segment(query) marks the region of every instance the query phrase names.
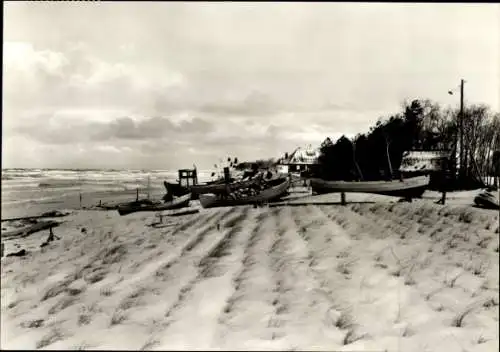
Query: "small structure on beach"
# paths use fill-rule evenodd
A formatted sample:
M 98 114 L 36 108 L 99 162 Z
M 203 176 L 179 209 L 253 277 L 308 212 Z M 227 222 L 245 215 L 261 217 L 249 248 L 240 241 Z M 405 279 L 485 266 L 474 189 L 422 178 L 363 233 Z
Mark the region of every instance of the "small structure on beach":
M 315 170 L 318 166 L 318 159 L 320 155 L 320 150 L 317 148 L 313 148 L 310 144 L 305 148 L 297 147 L 289 156 L 287 152 L 284 157 L 280 161 L 278 165 L 279 171 L 283 173 L 290 173 L 288 172 L 296 173 L 311 172 Z
M 430 175 L 430 187 L 440 187 L 444 180 L 444 176 L 450 172 L 452 167 L 452 159 L 453 157 L 452 152 L 444 150 L 438 151 L 408 151 L 404 153 L 399 171 L 403 177 L 411 177 L 423 175 Z

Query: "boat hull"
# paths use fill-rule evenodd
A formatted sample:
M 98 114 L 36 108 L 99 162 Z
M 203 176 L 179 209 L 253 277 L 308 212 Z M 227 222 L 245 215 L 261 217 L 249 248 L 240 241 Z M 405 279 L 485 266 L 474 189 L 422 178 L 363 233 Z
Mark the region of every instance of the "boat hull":
M 260 182 L 260 179 L 256 178 L 257 179 L 252 179 L 245 181 L 241 181 L 227 184 L 223 183 L 212 184 L 200 185 L 194 185 L 189 188 L 192 193 L 196 195 L 206 194 L 210 193 L 217 194 L 221 194 L 230 193 L 230 192 L 240 188 L 244 188 L 249 187 L 256 184 Z
M 168 194 L 179 197 L 187 194 L 191 192 L 188 188 L 177 183 L 173 183 L 165 181 L 164 180 L 164 185 Z
M 496 196 L 490 193 L 486 192 L 480 194 L 474 198 L 474 202 L 476 205 L 484 208 L 489 209 L 495 210 L 500 208 L 500 204 L 499 199 L 496 198 Z
M 273 201 L 278 200 L 286 194 L 290 185 L 290 181 L 287 179 L 277 185 L 269 188 L 262 191 L 256 195 L 239 199 L 222 199 L 215 194 L 201 194 L 199 198 L 201 204 L 203 208 L 221 207 L 228 206 L 234 206 L 254 204 Z
M 420 198 L 428 187 L 430 179 L 428 176 L 419 176 L 401 180 L 383 181 L 350 182 L 342 181 L 327 181 L 320 179 L 314 178 L 310 180 L 313 193 L 319 194 L 330 193 L 338 193 L 342 192 L 349 193 L 371 193 L 383 195 L 411 198 Z
M 183 208 L 188 206 L 191 199 L 191 194 L 187 194 L 174 200 L 170 202 L 161 204 L 141 204 L 133 203 L 122 205 L 118 207 L 118 213 L 122 216 L 137 212 L 152 211 L 159 211 L 177 209 Z

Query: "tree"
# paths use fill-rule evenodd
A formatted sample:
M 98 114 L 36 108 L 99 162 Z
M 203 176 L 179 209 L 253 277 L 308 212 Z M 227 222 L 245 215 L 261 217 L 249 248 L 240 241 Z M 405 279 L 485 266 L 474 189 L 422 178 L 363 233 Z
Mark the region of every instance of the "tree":
M 355 142 L 351 142 L 352 144 L 353 157 L 353 161 L 355 165 L 359 175 L 360 179 L 362 180 L 364 179 L 363 174 L 359 165 L 356 159 L 356 144 Z
M 387 134 L 382 131 L 384 138 L 386 146 L 386 151 L 387 161 L 389 169 L 389 174 L 392 179 L 393 176 L 393 170 L 390 156 L 389 149 L 389 148 L 391 141 L 387 135 Z
M 385 169 L 391 175 L 399 169 L 404 151 L 415 150 L 443 150 L 455 155 L 457 147 L 458 133 L 458 109 L 444 109 L 438 104 L 429 100 L 414 100 L 403 104 L 402 112 L 385 118 L 380 118 L 375 125 L 370 128 L 367 134 L 359 134 L 351 140 L 342 135 L 334 144 L 330 138 L 326 138 L 321 145 L 320 156 L 318 160 L 320 176 L 326 179 L 354 179 L 357 175 L 366 180 L 380 179 L 382 173 Z M 485 105 L 472 105 L 465 109 L 464 118 L 464 147 L 468 173 L 480 175 L 491 174 L 493 163 L 492 159 L 493 151 L 500 148 L 500 114 L 492 114 Z M 455 169 L 455 157 L 448 164 L 451 170 Z

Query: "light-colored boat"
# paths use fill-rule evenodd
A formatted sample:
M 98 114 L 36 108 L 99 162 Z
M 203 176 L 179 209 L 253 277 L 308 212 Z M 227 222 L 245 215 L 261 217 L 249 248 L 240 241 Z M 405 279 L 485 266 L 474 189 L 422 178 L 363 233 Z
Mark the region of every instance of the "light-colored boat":
M 172 201 L 164 203 L 142 202 L 134 202 L 118 206 L 117 210 L 121 216 L 136 212 L 145 211 L 158 211 L 176 209 L 183 208 L 188 206 L 191 199 L 191 193 L 182 196 L 174 199 Z
M 244 205 L 254 204 L 278 200 L 286 194 L 290 185 L 290 180 L 283 178 L 275 181 L 279 183 L 261 191 L 255 195 L 240 198 L 222 197 L 215 194 L 202 194 L 198 197 L 203 208 Z
M 313 193 L 319 194 L 328 193 L 338 193 L 342 192 L 349 193 L 353 192 L 362 193 L 372 193 L 393 196 L 413 198 L 420 198 L 427 188 L 430 180 L 430 176 L 418 176 L 415 177 L 397 180 L 385 181 L 361 181 L 357 182 L 339 181 L 328 181 L 316 178 L 311 179 L 310 182 Z
M 491 192 L 486 191 L 481 193 L 474 198 L 474 203 L 479 206 L 482 207 L 489 209 L 498 209 L 500 208 L 500 204 L 499 199 L 497 195 Z

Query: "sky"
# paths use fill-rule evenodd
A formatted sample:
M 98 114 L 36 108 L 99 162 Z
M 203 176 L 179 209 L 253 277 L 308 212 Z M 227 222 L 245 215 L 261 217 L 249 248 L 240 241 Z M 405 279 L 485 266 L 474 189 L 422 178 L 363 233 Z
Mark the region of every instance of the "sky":
M 458 95 L 447 94 L 465 79 L 465 103 L 486 103 L 495 111 L 500 111 L 500 4 L 295 3 L 163 2 L 4 2 L 2 167 L 175 169 L 195 166 L 205 169 L 228 157 L 249 160 L 281 156 L 299 146 L 319 146 L 326 137 L 336 138 L 366 132 L 379 118 L 399 112 L 404 101 L 427 97 L 446 106 L 458 106 Z

